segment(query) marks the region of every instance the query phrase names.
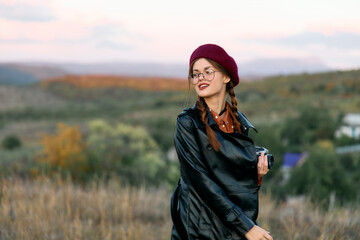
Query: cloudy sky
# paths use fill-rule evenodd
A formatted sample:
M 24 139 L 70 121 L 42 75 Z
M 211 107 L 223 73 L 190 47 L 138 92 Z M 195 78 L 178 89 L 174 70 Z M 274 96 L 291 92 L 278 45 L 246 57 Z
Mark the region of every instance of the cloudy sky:
M 186 63 L 192 51 L 198 46 L 205 43 L 215 43 L 223 46 L 239 63 L 261 58 L 300 58 L 321 61 L 330 67 L 343 69 L 360 68 L 360 0 L 321 0 L 315 1 L 301 0 L 226 0 L 222 1 L 184 0 L 179 1 L 161 0 L 97 0 L 0 0 L 0 62 L 27 61 L 74 62 L 83 63 L 120 61 L 139 62 Z

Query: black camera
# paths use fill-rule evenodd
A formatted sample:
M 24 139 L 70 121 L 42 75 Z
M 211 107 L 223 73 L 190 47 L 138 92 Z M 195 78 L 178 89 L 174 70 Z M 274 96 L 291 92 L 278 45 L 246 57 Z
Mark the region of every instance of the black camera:
M 273 155 L 269 153 L 269 150 L 263 147 L 255 146 L 256 150 L 256 154 L 258 158 L 260 156 L 263 151 L 265 156 L 266 155 L 267 156 L 268 164 L 268 169 L 271 169 L 272 168 L 274 163 L 274 159 Z

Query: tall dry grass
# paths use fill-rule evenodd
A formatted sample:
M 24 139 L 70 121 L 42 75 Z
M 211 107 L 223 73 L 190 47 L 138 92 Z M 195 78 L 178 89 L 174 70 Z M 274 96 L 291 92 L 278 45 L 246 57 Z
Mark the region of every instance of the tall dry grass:
M 118 180 L 114 179 L 105 184 L 103 182 L 91 184 L 85 187 L 81 187 L 69 181 L 55 181 L 47 179 L 28 181 L 24 181 L 16 179 L 11 180 L 1 179 L 0 184 L 0 239 L 6 240 L 13 239 L 27 240 L 32 239 L 67 239 L 71 240 L 90 239 L 119 239 L 123 240 L 132 239 L 161 240 L 170 238 L 170 232 L 172 225 L 169 210 L 169 200 L 171 192 L 162 188 L 155 189 L 124 187 Z M 274 239 L 300 239 L 310 239 L 330 240 L 341 239 L 360 239 L 360 209 L 354 208 L 343 208 L 330 211 L 323 211 L 307 201 L 293 201 L 286 203 L 276 204 L 269 194 L 261 195 L 259 223 L 262 227 L 270 231 Z
M 260 196 L 260 205 L 259 222 L 262 227 L 271 231 L 272 235 L 275 239 L 308 240 L 356 240 L 360 239 L 360 208 L 353 206 L 349 207 L 335 208 L 331 210 L 326 210 L 315 205 L 305 198 L 296 198 L 290 199 L 286 202 L 278 204 L 268 195 Z
M 84 239 L 88 240 L 111 239 L 145 239 L 154 240 L 169 239 L 172 224 L 170 219 L 169 206 L 169 193 L 161 189 L 149 189 L 141 188 L 137 189 L 123 186 L 117 180 L 112 180 L 107 184 L 93 184 L 87 187 L 83 188 L 74 184 L 69 181 L 65 182 L 59 181 L 55 182 L 46 179 L 44 180 L 27 181 L 15 180 L 1 180 L 0 211 L 0 239 L 17 239 L 21 240 L 40 239 L 62 239 L 77 240 Z

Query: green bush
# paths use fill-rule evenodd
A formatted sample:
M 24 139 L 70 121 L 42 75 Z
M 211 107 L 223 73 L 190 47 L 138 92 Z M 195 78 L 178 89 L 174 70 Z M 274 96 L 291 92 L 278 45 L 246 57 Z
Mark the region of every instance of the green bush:
M 0 149 L 0 176 L 5 177 L 16 177 L 27 178 L 33 176 L 34 171 L 39 168 L 39 164 L 35 160 L 35 154 L 41 149 L 39 146 L 27 147 L 25 146 L 15 151 L 4 149 Z
M 4 149 L 13 150 L 13 149 L 21 147 L 22 144 L 20 138 L 14 135 L 10 135 L 8 136 L 2 141 L 2 145 Z
M 90 123 L 90 133 L 87 140 L 88 150 L 91 154 L 92 157 L 97 159 L 96 163 L 98 168 L 108 175 L 115 174 L 119 175 L 124 181 L 133 185 L 137 185 L 147 183 L 151 184 L 160 182 L 159 175 L 165 166 L 165 162 L 161 156 L 161 152 L 157 144 L 143 127 L 136 127 L 120 123 L 118 123 L 115 127 L 101 120 L 97 120 Z
M 355 195 L 354 187 L 352 182 L 346 171 L 340 162 L 330 141 L 325 142 L 319 142 L 314 145 L 310 151 L 308 156 L 303 164 L 293 170 L 290 179 L 286 186 L 288 193 L 293 194 L 304 194 L 309 196 L 315 202 L 325 207 L 329 205 L 329 197 L 332 192 L 336 192 L 336 198 L 340 204 L 354 199 Z
M 357 144 L 360 142 L 360 140 L 357 140 L 353 138 L 346 135 L 341 135 L 340 137 L 336 138 L 334 142 L 335 142 L 335 145 L 339 147 L 344 146 L 352 145 Z
M 307 106 L 300 110 L 299 116 L 295 118 L 291 118 L 287 119 L 283 128 L 282 132 L 282 136 L 288 146 L 298 146 L 300 151 L 304 150 L 308 147 L 313 145 L 316 141 L 321 140 L 334 140 L 334 134 L 337 127 L 336 121 L 334 119 L 330 114 L 328 109 L 321 107 L 309 107 Z
M 149 130 L 148 130 L 154 139 L 158 144 L 162 151 L 167 151 L 172 147 L 174 146 L 174 142 L 173 140 L 174 136 L 175 124 L 176 117 L 159 117 L 157 118 L 148 120 Z

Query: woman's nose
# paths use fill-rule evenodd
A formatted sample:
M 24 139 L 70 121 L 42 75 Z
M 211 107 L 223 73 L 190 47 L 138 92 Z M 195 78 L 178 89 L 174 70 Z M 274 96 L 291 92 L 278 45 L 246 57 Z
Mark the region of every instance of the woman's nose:
M 204 79 L 204 77 L 203 73 L 199 73 L 199 80 L 202 79 Z M 200 77 L 201 75 L 201 79 Z

